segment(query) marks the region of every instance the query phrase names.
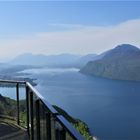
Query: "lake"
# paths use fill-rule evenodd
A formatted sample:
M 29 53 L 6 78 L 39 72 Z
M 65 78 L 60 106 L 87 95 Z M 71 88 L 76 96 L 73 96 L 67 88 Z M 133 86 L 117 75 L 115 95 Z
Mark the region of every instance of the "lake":
M 41 69 L 34 69 L 22 71 L 24 72 L 31 73 L 30 77 L 38 79 L 37 80 L 38 85 L 36 87 L 45 98 L 49 102 L 58 106 L 62 108 L 75 118 L 78 118 L 87 123 L 89 127 L 92 134 L 102 140 L 136 140 L 140 139 L 140 131 L 139 133 L 140 127 L 140 82 L 132 82 L 126 81 L 112 80 L 84 75 L 79 73 L 77 69 L 53 69 L 43 68 Z

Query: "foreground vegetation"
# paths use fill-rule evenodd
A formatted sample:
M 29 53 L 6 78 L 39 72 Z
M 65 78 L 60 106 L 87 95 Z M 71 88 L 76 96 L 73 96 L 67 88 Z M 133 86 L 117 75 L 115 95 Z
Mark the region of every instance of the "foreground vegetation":
M 72 124 L 73 124 L 73 125 L 80 133 L 81 134 L 88 140 L 93 140 L 93 137 L 91 135 L 88 127 L 87 124 L 82 121 L 78 119 L 76 119 L 71 116 L 66 112 L 62 109 L 57 106 L 54 105 L 53 107 L 62 115 Z
M 63 115 L 80 133 L 88 140 L 93 140 L 93 139 L 89 131 L 89 129 L 87 125 L 88 124 L 86 124 L 80 120 L 78 119 L 76 119 L 72 117 L 68 114 L 62 109 L 57 106 L 54 105 L 53 107 L 59 112 L 59 114 Z M 7 97 L 2 97 L 4 96 L 0 95 L 0 115 L 11 116 L 14 120 L 16 117 L 16 101 Z M 22 126 L 26 126 L 26 101 L 24 100 L 20 100 L 20 123 Z

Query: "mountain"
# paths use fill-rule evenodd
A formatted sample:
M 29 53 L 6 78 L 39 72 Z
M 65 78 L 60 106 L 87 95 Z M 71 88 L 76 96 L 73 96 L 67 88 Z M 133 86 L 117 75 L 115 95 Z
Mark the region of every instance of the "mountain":
M 140 81 L 140 49 L 132 45 L 128 44 L 121 44 L 123 45 L 119 45 L 113 49 L 106 52 L 102 58 L 97 60 L 88 62 L 80 71 L 81 72 L 85 74 L 93 75 L 95 76 L 99 76 L 112 79 L 125 80 L 127 80 Z
M 76 66 L 80 67 L 78 68 L 83 68 L 89 61 L 93 61 L 102 59 L 109 51 L 107 51 L 103 53 L 98 55 L 96 54 L 88 54 L 84 56 L 80 57 L 76 63 Z
M 96 58 L 97 60 L 98 56 L 95 54 L 89 54 L 84 56 L 80 55 L 67 54 L 51 55 L 41 55 L 43 54 L 38 55 L 34 55 L 30 53 L 26 53 L 28 54 L 23 54 L 18 56 L 11 61 L 10 60 L 9 64 L 16 65 L 21 65 L 36 66 L 40 66 L 57 67 L 73 67 L 80 68 L 84 66 L 88 61 L 92 61 Z
M 67 54 L 53 55 L 45 55 L 39 54 L 41 55 L 35 55 L 28 53 L 27 54 L 23 54 L 18 56 L 8 63 L 11 63 L 9 64 L 20 65 L 34 65 L 43 66 L 41 65 L 50 66 L 56 66 L 54 67 L 61 66 L 73 66 L 75 64 L 75 60 L 76 61 L 82 56 L 78 55 Z
M 78 59 L 76 63 L 77 63 L 77 66 L 82 67 L 87 63 L 90 61 L 92 61 L 98 56 L 95 54 L 88 54 L 84 56 L 83 56 Z

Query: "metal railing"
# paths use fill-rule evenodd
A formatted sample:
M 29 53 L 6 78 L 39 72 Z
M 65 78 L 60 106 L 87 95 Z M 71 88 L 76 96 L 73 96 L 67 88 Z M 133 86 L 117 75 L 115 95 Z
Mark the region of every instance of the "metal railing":
M 20 102 L 19 97 L 20 93 L 19 90 L 20 86 L 24 86 L 26 93 L 26 126 L 29 137 L 32 140 L 84 140 L 84 139 L 81 135 L 65 118 L 55 110 L 53 106 L 46 101 L 41 95 L 30 83 L 23 81 L 2 80 L 1 80 L 0 79 L 0 83 L 5 84 L 15 84 L 16 88 L 16 96 L 17 116 L 16 120 L 18 125 L 20 125 Z

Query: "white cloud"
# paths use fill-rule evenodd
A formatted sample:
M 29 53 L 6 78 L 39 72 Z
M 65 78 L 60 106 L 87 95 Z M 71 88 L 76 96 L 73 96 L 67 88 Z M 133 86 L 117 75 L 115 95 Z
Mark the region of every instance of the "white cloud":
M 69 25 L 62 24 L 56 25 L 58 24 L 54 24 L 54 26 L 62 26 L 73 29 L 71 30 L 59 31 L 55 32 L 51 32 L 37 33 L 33 35 L 29 36 L 29 35 L 23 38 L 14 39 L 10 39 L 0 40 L 0 56 L 3 57 L 9 57 L 7 56 L 13 57 L 19 54 L 29 52 L 37 54 L 37 53 L 48 54 L 69 53 L 79 53 L 83 54 L 90 53 L 100 53 L 104 51 L 112 48 L 119 44 L 125 43 L 129 43 L 138 46 L 140 46 L 140 19 L 136 19 L 138 20 L 132 20 L 124 22 L 118 25 L 107 27 L 88 26 L 78 25 L 73 25 L 67 24 Z
M 58 24 L 54 23 L 50 23 L 49 26 L 56 27 L 65 28 L 70 29 L 68 28 L 72 29 L 76 29 L 74 28 L 78 29 L 79 27 L 79 29 L 84 27 L 84 25 L 78 24 L 68 24 L 56 23 Z

